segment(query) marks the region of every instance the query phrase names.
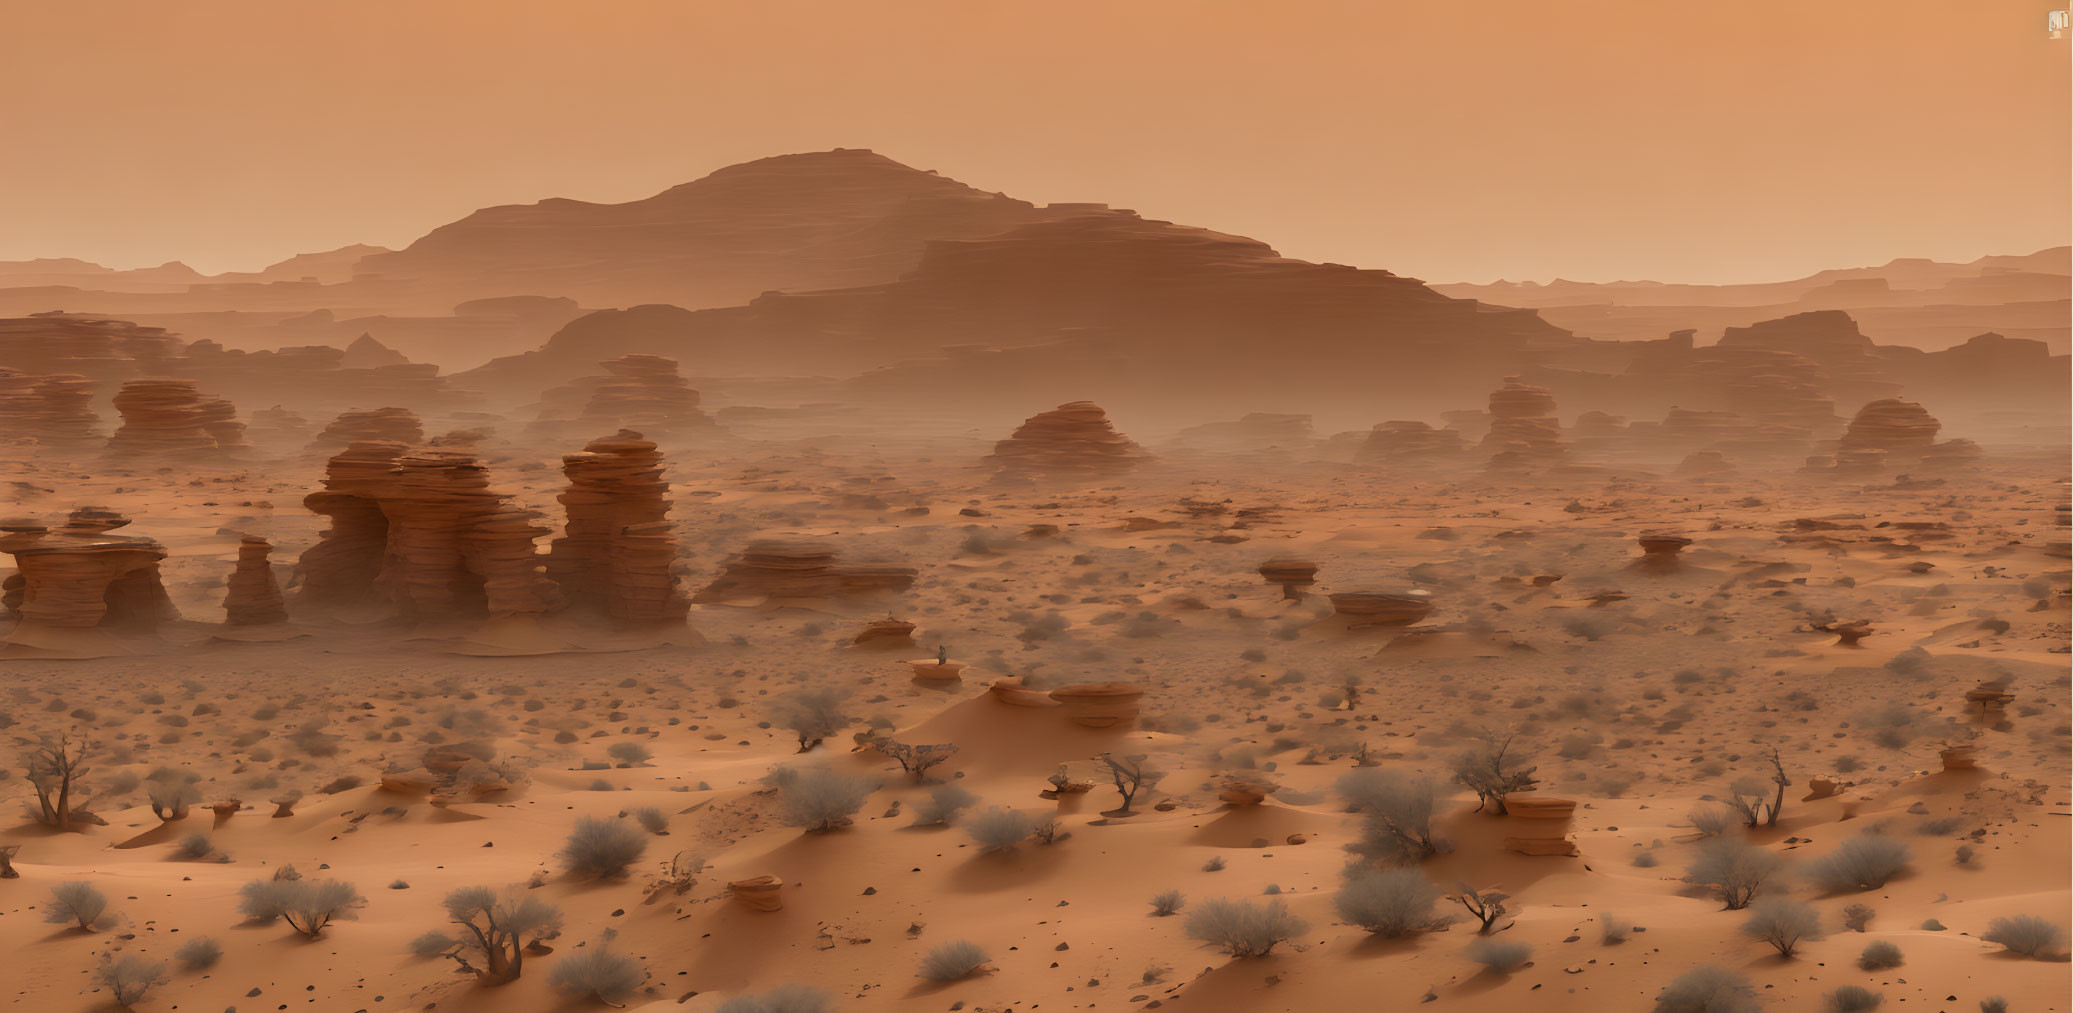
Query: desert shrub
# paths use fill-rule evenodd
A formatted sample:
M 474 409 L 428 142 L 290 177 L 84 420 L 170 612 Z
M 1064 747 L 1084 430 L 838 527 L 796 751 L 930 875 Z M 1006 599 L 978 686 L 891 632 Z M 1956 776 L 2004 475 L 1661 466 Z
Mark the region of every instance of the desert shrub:
M 1199 905 L 1189 917 L 1185 925 L 1187 937 L 1211 943 L 1238 957 L 1259 957 L 1267 955 L 1275 946 L 1307 930 L 1308 924 L 1288 911 L 1286 903 L 1278 899 L 1259 904 L 1213 897 Z
M 155 816 L 168 821 L 184 818 L 190 806 L 201 800 L 200 790 L 194 785 L 200 775 L 161 768 L 147 777 L 144 785 L 147 798 Z
M 637 960 L 613 952 L 601 946 L 576 952 L 560 959 L 555 965 L 548 979 L 551 986 L 564 994 L 577 998 L 594 998 L 608 1004 L 619 1005 L 641 988 L 649 976 Z
M 1494 973 L 1507 974 L 1526 965 L 1534 951 L 1532 945 L 1521 941 L 1503 940 L 1491 937 L 1479 937 L 1470 943 L 1463 953 L 1468 959 L 1483 965 Z
M 1601 914 L 1599 918 L 1602 943 L 1608 945 L 1620 944 L 1626 941 L 1633 928 L 1631 924 L 1622 919 L 1610 914 Z
M 1217 855 L 1212 857 L 1203 864 L 1202 870 L 1206 872 L 1214 872 L 1221 871 L 1228 866 L 1223 856 Z
M 1724 806 L 1716 804 L 1706 804 L 1695 807 L 1688 813 L 1687 818 L 1691 825 L 1701 834 L 1708 837 L 1715 837 L 1733 828 L 1738 822 L 1735 812 Z
M 653 754 L 644 744 L 632 741 L 621 741 L 613 744 L 607 748 L 608 755 L 625 767 L 643 763 L 652 758 Z
M 55 924 L 73 924 L 82 931 L 90 932 L 106 926 L 110 920 L 107 897 L 86 881 L 70 881 L 53 886 L 47 903 L 43 921 Z
M 1980 1000 L 1979 1006 L 1982 1013 L 2007 1013 L 2009 1002 L 2002 996 L 1991 996 Z
M 1811 905 L 1786 897 L 1766 897 L 1749 906 L 1749 917 L 1741 927 L 1742 932 L 1770 944 L 1784 957 L 1793 957 L 1800 941 L 1823 938 L 1819 914 Z
M 1357 769 L 1339 778 L 1334 787 L 1350 807 L 1363 814 L 1362 837 L 1351 849 L 1368 857 L 1394 861 L 1415 861 L 1443 850 L 1440 842 L 1435 839 L 1431 827 L 1436 801 L 1436 787 L 1432 780 L 1377 768 Z
M 1878 833 L 1866 833 L 1847 840 L 1830 854 L 1807 863 L 1806 873 L 1810 881 L 1827 891 L 1846 891 L 1878 888 L 1903 869 L 1909 861 L 1910 851 L 1905 843 Z
M 819 989 L 797 984 L 785 984 L 757 996 L 738 996 L 721 1004 L 715 1013 L 830 1013 L 831 999 L 828 993 Z
M 149 961 L 132 954 L 117 956 L 110 954 L 103 957 L 93 974 L 95 985 L 108 990 L 114 1002 L 126 1009 L 143 1000 L 152 989 L 169 981 L 164 962 Z
M 474 974 L 480 983 L 495 985 L 519 978 L 527 946 L 558 935 L 562 917 L 560 910 L 526 891 L 513 886 L 500 894 L 485 885 L 453 890 L 442 901 L 451 921 L 469 930 L 454 937 L 438 930 L 425 933 L 412 942 L 411 951 L 421 957 L 443 956 L 455 961 L 462 971 Z
M 2048 956 L 2055 952 L 2063 939 L 2064 933 L 2057 925 L 2043 918 L 2029 915 L 1994 918 L 1980 938 L 1984 941 L 1998 944 L 2008 951 L 2030 957 Z
M 780 701 L 774 719 L 777 724 L 794 732 L 797 737 L 800 752 L 806 752 L 853 722 L 853 718 L 844 712 L 842 705 L 848 694 L 836 688 L 826 687 L 799 691 Z
M 1745 909 L 1765 881 L 1777 875 L 1783 869 L 1784 861 L 1780 856 L 1751 844 L 1737 836 L 1711 838 L 1702 843 L 1685 877 L 1686 882 L 1707 887 L 1731 910 Z
M 222 947 L 210 937 L 199 937 L 187 941 L 177 948 L 173 955 L 183 968 L 190 971 L 204 970 L 214 965 L 221 957 Z
M 1397 938 L 1438 928 L 1446 923 L 1433 909 L 1444 892 L 1421 872 L 1411 868 L 1394 868 L 1385 870 L 1366 870 L 1355 873 L 1333 896 L 1334 904 L 1340 916 L 1348 922 L 1385 938 Z
M 558 856 L 564 868 L 572 875 L 589 878 L 614 879 L 624 876 L 631 865 L 641 857 L 648 843 L 639 829 L 628 821 L 598 817 L 583 817 L 577 821 Z
M 860 809 L 870 794 L 878 789 L 879 781 L 868 776 L 844 774 L 825 768 L 808 768 L 795 771 L 780 779 L 779 803 L 781 815 L 785 824 L 802 828 L 809 832 L 828 832 L 849 824 L 851 816 Z
M 1452 767 L 1456 779 L 1476 793 L 1479 800 L 1478 811 L 1487 808 L 1499 815 L 1507 813 L 1505 801 L 1510 793 L 1528 790 L 1538 783 L 1534 775 L 1536 767 L 1524 764 L 1524 758 L 1512 753 L 1512 736 L 1499 737 L 1494 734 L 1485 734 L 1483 744 L 1455 756 Z
M 1760 1008 L 1753 988 L 1747 980 L 1718 966 L 1701 965 L 1675 979 L 1656 997 L 1654 1013 L 1756 1013 Z
M 941 785 L 934 789 L 928 798 L 916 805 L 913 822 L 915 826 L 946 824 L 954 820 L 961 811 L 977 803 L 978 797 L 961 786 L 952 783 Z
M 968 816 L 963 822 L 964 829 L 980 847 L 982 852 L 992 853 L 1011 849 L 1031 836 L 1034 822 L 1030 813 L 994 806 Z
M 1176 889 L 1164 891 L 1154 896 L 1149 902 L 1153 909 L 1154 914 L 1162 917 L 1172 915 L 1185 905 L 1185 895 L 1180 891 Z
M 656 807 L 643 807 L 632 810 L 628 814 L 642 829 L 652 834 L 664 834 L 668 828 L 668 816 Z
M 1863 933 L 1876 914 L 1875 910 L 1867 905 L 1860 903 L 1853 903 L 1842 909 L 1841 915 L 1844 926 L 1850 930 Z
M 1883 995 L 1861 986 L 1851 985 L 1843 985 L 1827 995 L 1827 1006 L 1836 1013 L 1858 1013 L 1878 1007 L 1883 1001 Z
M 1868 943 L 1862 951 L 1858 960 L 1858 966 L 1864 970 L 1880 970 L 1901 966 L 1903 962 L 1902 952 L 1897 945 L 1889 941 L 1881 940 Z
M 950 982 L 960 980 L 975 972 L 990 960 L 989 955 L 979 946 L 968 941 L 960 940 L 939 945 L 929 951 L 922 962 L 919 975 L 927 980 L 937 982 Z

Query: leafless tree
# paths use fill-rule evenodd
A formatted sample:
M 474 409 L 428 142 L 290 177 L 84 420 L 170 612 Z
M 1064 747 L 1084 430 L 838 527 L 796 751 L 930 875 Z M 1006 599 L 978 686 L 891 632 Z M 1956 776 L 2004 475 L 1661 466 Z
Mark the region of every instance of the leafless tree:
M 67 832 L 83 824 L 103 825 L 104 821 L 84 809 L 85 793 L 74 796 L 75 789 L 90 770 L 85 763 L 99 745 L 91 738 L 75 738 L 68 732 L 53 736 L 44 736 L 38 746 L 24 753 L 23 761 L 27 769 L 26 777 L 37 794 L 37 818 L 39 822 Z
M 924 780 L 929 769 L 946 761 L 958 751 L 958 747 L 952 743 L 911 745 L 887 738 L 875 737 L 869 741 L 870 747 L 883 755 L 893 759 L 918 783 Z
M 1129 814 L 1135 797 L 1143 789 L 1155 786 L 1166 773 L 1150 767 L 1146 754 L 1139 754 L 1118 758 L 1109 753 L 1104 753 L 1096 758 L 1110 774 L 1122 799 L 1122 804 L 1115 812 L 1119 814 Z
M 1477 794 L 1479 801 L 1478 812 L 1487 809 L 1498 815 L 1507 814 L 1506 799 L 1510 793 L 1528 790 L 1538 783 L 1533 774 L 1537 767 L 1520 765 L 1519 758 L 1510 754 L 1515 735 L 1507 735 L 1500 739 L 1493 735 L 1486 735 L 1484 743 L 1456 757 L 1453 770 L 1457 779 Z
M 1459 884 L 1456 892 L 1448 895 L 1447 899 L 1463 906 L 1480 924 L 1478 935 L 1488 935 L 1510 927 L 1515 923 L 1509 922 L 1497 927 L 1497 922 L 1508 914 L 1507 903 L 1509 895 L 1493 888 L 1479 890 L 1463 884 Z

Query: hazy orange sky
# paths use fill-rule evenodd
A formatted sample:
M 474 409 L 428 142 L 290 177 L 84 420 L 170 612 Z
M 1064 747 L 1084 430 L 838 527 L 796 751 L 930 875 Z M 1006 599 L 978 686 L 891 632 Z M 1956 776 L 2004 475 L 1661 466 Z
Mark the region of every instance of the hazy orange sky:
M 1908 256 L 1965 259 L 2067 243 L 2069 232 L 2069 48 L 2043 32 L 2047 3 L 2030 0 L 872 0 L 694 2 L 456 0 L 16 0 L 0 19 L 0 260 L 69 255 L 126 268 L 180 259 L 202 270 L 251 269 L 293 254 L 360 242 L 398 246 L 477 207 L 559 196 L 614 202 L 647 195 L 734 162 L 785 152 L 857 146 L 1036 202 L 1093 200 L 1265 240 L 1292 257 L 1382 267 L 1434 281 L 1510 278 L 1766 280 Z

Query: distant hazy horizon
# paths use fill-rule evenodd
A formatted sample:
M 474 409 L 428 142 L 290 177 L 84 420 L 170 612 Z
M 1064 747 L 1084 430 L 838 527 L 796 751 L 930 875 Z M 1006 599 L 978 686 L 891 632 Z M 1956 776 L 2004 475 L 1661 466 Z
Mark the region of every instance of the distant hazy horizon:
M 37 100 L 8 114 L 16 158 L 0 191 L 0 261 L 67 256 L 124 269 L 177 260 L 210 274 L 357 243 L 399 247 L 480 207 L 564 197 L 603 203 L 639 199 L 741 160 L 854 146 L 1032 202 L 1090 201 L 1263 240 L 1290 257 L 1387 269 L 1436 283 L 1511 280 L 1760 282 L 1911 257 L 1960 262 L 2068 243 L 2069 42 L 2045 37 L 2045 5 L 2022 0 L 1855 0 L 1648 4 L 1612 0 L 1249 4 L 1199 0 L 975 4 L 930 0 L 875 5 L 622 3 L 585 11 L 547 3 L 288 5 L 231 0 L 200 7 L 112 2 L 22 5 L 14 14 L 0 85 Z

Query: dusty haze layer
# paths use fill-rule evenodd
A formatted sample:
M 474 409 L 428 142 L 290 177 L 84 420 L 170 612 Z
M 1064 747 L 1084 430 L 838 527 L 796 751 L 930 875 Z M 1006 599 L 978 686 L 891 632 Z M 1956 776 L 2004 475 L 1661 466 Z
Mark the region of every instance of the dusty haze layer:
M 245 0 L 197 8 L 126 2 L 16 5 L 0 63 L 0 88 L 38 98 L 10 109 L 9 136 L 26 152 L 0 194 L 0 260 L 65 255 L 127 268 L 180 260 L 211 274 L 356 242 L 394 246 L 478 207 L 558 196 L 616 202 L 650 196 L 711 168 L 779 152 L 870 146 L 918 166 L 1040 202 L 1097 200 L 1243 235 L 1271 236 L 1291 257 L 1388 267 L 1430 281 L 1557 278 L 1756 283 L 1908 255 L 1960 261 L 2067 242 L 2068 46 L 2045 37 L 2043 6 L 2025 0 L 1643 3 L 1628 0 L 1251 4 L 1220 0 L 971 4 L 946 0 L 863 6 L 804 1 L 756 4 L 362 3 L 344 7 Z

